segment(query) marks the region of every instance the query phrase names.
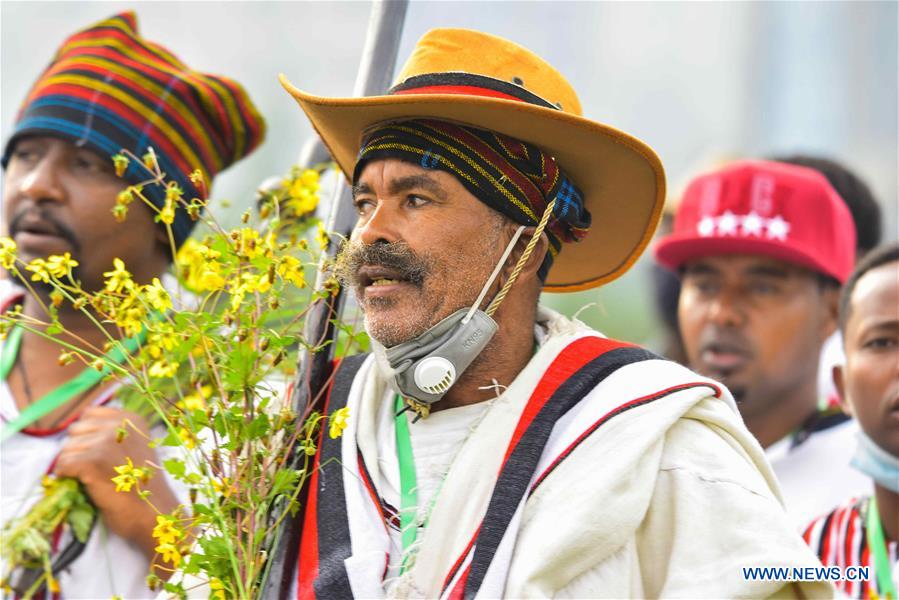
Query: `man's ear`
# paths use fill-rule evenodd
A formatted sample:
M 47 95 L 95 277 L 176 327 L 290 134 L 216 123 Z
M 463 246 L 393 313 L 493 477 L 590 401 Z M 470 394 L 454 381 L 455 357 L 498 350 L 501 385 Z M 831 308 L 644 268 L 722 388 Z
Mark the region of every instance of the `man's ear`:
M 845 392 L 843 374 L 843 366 L 839 365 L 834 365 L 832 369 L 832 377 L 837 393 L 840 405 L 843 412 L 851 417 L 854 416 L 851 405 L 846 397 Z
M 519 280 L 529 280 L 536 277 L 549 248 L 549 241 L 545 230 L 536 242 L 518 277 Z M 517 266 L 536 230 L 535 226 L 525 228 L 502 271 L 503 279 L 507 280 Z M 519 228 L 520 224 L 512 223 L 513 232 Z
M 838 328 L 840 289 L 831 285 L 821 291 L 823 303 L 820 333 L 820 340 L 823 344 Z

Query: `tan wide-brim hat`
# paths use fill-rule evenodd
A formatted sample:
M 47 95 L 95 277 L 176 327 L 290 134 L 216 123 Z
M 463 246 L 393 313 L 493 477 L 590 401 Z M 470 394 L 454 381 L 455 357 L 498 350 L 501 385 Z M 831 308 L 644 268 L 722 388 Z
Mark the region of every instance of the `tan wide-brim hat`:
M 422 36 L 388 95 L 356 98 L 325 98 L 296 89 L 282 74 L 279 81 L 299 104 L 345 174 L 352 175 L 364 132 L 376 124 L 415 118 L 441 119 L 495 131 L 536 145 L 555 158 L 559 165 L 583 192 L 585 205 L 592 215 L 592 225 L 586 237 L 578 243 L 564 244 L 550 271 L 544 289 L 550 292 L 569 292 L 593 288 L 617 278 L 629 269 L 649 243 L 660 217 L 665 197 L 665 179 L 661 162 L 652 149 L 643 142 L 615 128 L 582 117 L 581 105 L 571 85 L 551 66 L 530 51 L 504 39 L 479 32 L 460 29 L 435 29 Z

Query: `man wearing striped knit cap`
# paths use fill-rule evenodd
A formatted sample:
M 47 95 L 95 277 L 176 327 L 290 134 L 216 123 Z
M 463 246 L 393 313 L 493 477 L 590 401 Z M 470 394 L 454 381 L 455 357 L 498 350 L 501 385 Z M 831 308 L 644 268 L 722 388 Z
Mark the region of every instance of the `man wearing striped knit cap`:
M 819 564 L 787 519 L 762 450 L 742 424 L 730 393 L 721 385 L 634 346 L 614 340 L 538 305 L 540 291 L 565 292 L 594 288 L 625 273 L 643 251 L 657 224 L 664 196 L 664 176 L 658 158 L 646 144 L 614 128 L 582 117 L 579 100 L 568 82 L 543 59 L 507 40 L 470 30 L 438 29 L 424 35 L 388 95 L 363 98 L 324 98 L 303 92 L 282 79 L 351 181 L 359 221 L 339 261 L 339 274 L 356 293 L 373 345 L 373 354 L 343 359 L 329 391 L 326 413 L 348 408 L 348 425 L 339 440 L 322 436 L 303 517 L 296 587 L 301 598 L 753 597 L 833 594 L 828 583 L 750 580 L 740 568 L 772 565 L 807 567 Z
M 135 14 L 128 11 L 105 20 L 67 38 L 26 96 L 3 152 L 3 232 L 23 262 L 68 253 L 79 263 L 74 272 L 86 290 L 98 290 L 104 286 L 104 273 L 114 271 L 114 259 L 121 259 L 137 284 L 149 284 L 170 266 L 173 250 L 186 240 L 194 224 L 184 206 L 168 204 L 163 186 L 146 184 L 142 191 L 155 208 L 136 200 L 125 214 L 114 214 L 120 192 L 154 177 L 139 160 L 132 160 L 125 171 L 118 174 L 111 158 L 124 150 L 142 158 L 152 147 L 158 169 L 183 192 L 184 199 L 204 198 L 214 176 L 255 149 L 264 138 L 265 124 L 242 86 L 227 78 L 195 72 L 166 49 L 139 36 Z M 2 517 L 4 522 L 27 511 L 41 493 L 41 478 L 50 473 L 79 479 L 101 514 L 81 553 L 67 529 L 54 536 L 54 568 L 62 598 L 148 597 L 146 579 L 154 559 L 161 577 L 171 565 L 163 563 L 154 550 L 155 511 L 135 494 L 115 493 L 113 468 L 130 458 L 137 467 L 163 458 L 146 445 L 146 437 L 133 432 L 118 444 L 115 433 L 126 417 L 146 435 L 148 427 L 142 418 L 116 407 L 116 384 L 94 377 L 79 364 L 58 365 L 59 346 L 36 334 L 14 327 L 0 347 L 0 414 L 3 420 L 2 462 Z M 63 302 L 58 317 L 65 329 L 77 335 L 77 347 L 103 347 L 103 334 L 82 313 Z M 7 288 L 0 300 L 4 312 L 19 304 L 24 314 L 46 321 L 42 306 L 50 303 L 50 289 L 35 282 L 34 295 Z M 156 508 L 166 513 L 186 501 L 182 490 L 160 473 L 146 484 Z

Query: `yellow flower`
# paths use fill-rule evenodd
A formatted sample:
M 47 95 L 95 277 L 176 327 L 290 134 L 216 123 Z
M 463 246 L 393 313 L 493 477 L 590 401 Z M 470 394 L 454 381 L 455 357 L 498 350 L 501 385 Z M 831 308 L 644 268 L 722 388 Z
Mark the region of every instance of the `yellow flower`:
M 340 437 L 347 425 L 347 420 L 349 415 L 349 411 L 348 407 L 344 407 L 331 414 L 329 421 L 329 436 L 333 439 Z
M 306 285 L 302 263 L 295 257 L 287 255 L 282 257 L 278 265 L 278 273 L 284 280 L 293 284 L 298 288 L 302 288 Z
M 306 169 L 301 172 L 299 176 L 293 179 L 285 179 L 282 183 L 287 189 L 288 198 L 285 202 L 286 206 L 297 215 L 304 215 L 313 212 L 317 206 L 319 198 L 318 196 L 319 184 L 319 173 L 312 169 Z
M 60 278 L 71 275 L 71 270 L 79 264 L 78 262 L 71 258 L 70 252 L 66 252 L 62 255 L 52 255 L 47 259 L 46 266 L 51 275 L 57 278 Z
M 163 358 L 154 362 L 150 367 L 149 372 L 149 376 L 159 378 L 174 377 L 177 372 L 180 365 L 176 362 L 167 360 Z
M 176 567 L 178 566 L 182 558 L 181 554 L 174 544 L 166 543 L 158 545 L 155 549 L 156 552 L 162 555 L 163 561 L 171 564 Z
M 157 311 L 164 312 L 172 308 L 172 302 L 169 294 L 162 285 L 159 278 L 153 278 L 152 283 L 144 287 L 144 291 L 146 294 L 148 303 Z
M 246 227 L 239 230 L 237 239 L 238 243 L 238 254 L 244 257 L 248 260 L 252 260 L 260 254 L 260 247 L 259 232 L 251 228 Z
M 171 203 L 166 202 L 164 206 L 159 213 L 157 217 L 157 221 L 170 225 L 174 222 L 175 214 L 174 207 Z
M 328 246 L 330 242 L 329 236 L 323 224 L 320 221 L 317 225 L 317 229 L 316 240 L 320 249 L 320 250 L 324 251 Z
M 118 177 L 122 177 L 127 169 L 130 161 L 127 157 L 121 154 L 115 154 L 112 158 L 116 175 Z
M 175 545 L 180 541 L 184 534 L 183 530 L 177 526 L 176 519 L 168 515 L 157 515 L 156 522 L 157 523 L 152 532 L 152 537 L 158 540 L 160 545 L 165 544 Z
M 147 312 L 144 306 L 132 296 L 128 296 L 114 306 L 112 311 L 115 323 L 130 337 L 137 335 L 143 330 L 146 319 Z
M 189 449 L 194 449 L 196 446 L 196 440 L 192 434 L 185 428 L 181 427 L 178 431 L 179 438 L 181 439 L 183 445 Z
M 119 474 L 111 478 L 116 485 L 116 492 L 129 492 L 133 486 L 137 484 L 139 480 L 144 480 L 148 477 L 143 469 L 134 467 L 132 460 L 126 456 L 127 464 L 114 467 L 115 472 Z
M 226 594 L 224 585 L 222 581 L 217 578 L 212 578 L 209 583 L 209 586 L 212 593 L 210 597 L 216 600 L 226 600 Z
M 194 392 L 185 396 L 179 406 L 188 411 L 201 410 L 206 410 L 206 399 L 210 398 L 213 391 L 211 385 L 203 385 L 199 392 Z
M 213 487 L 216 493 L 222 494 L 226 496 L 230 495 L 231 491 L 231 485 L 230 478 L 226 477 L 221 477 L 221 479 L 213 479 L 212 482 Z
M 135 188 L 132 186 L 128 186 L 125 190 L 121 191 L 117 196 L 115 205 L 125 207 L 134 201 L 134 194 Z
M 128 211 L 128 207 L 125 205 L 118 204 L 112 208 L 112 212 L 116 222 L 121 223 L 125 221 L 127 217 Z
M 176 345 L 178 340 L 174 333 L 171 325 L 166 323 L 160 329 L 149 334 L 145 350 L 152 358 L 157 359 L 166 352 L 172 350 Z
M 45 283 L 50 283 L 50 273 L 47 267 L 47 262 L 43 259 L 39 258 L 35 258 L 26 265 L 26 269 L 34 274 L 30 277 L 32 281 L 42 281 Z
M 118 258 L 113 258 L 114 269 L 103 274 L 106 279 L 105 289 L 109 292 L 117 293 L 126 290 L 131 290 L 134 285 L 130 272 L 125 269 L 124 262 Z
M 220 290 L 225 286 L 225 279 L 219 274 L 221 270 L 221 264 L 217 259 L 221 257 L 221 253 L 192 239 L 187 239 L 179 250 L 176 259 L 179 273 L 183 274 L 185 285 L 195 292 Z
M 246 272 L 243 276 L 247 291 L 263 293 L 267 292 L 271 287 L 271 282 L 268 278 L 267 273 L 262 273 L 255 275 Z
M 206 269 L 200 276 L 199 280 L 200 286 L 200 290 L 207 291 L 214 291 L 224 288 L 226 281 L 223 277 L 216 272 L 210 269 Z
M 182 189 L 174 182 L 172 182 L 167 185 L 165 193 L 165 204 L 175 206 L 182 197 L 183 193 Z
M 304 169 L 299 179 L 308 187 L 317 190 L 319 186 L 319 172 L 313 169 Z
M 147 169 L 152 171 L 156 169 L 157 163 L 156 156 L 154 151 L 152 147 L 148 147 L 148 151 L 143 155 L 142 160 Z
M 17 245 L 11 238 L 3 236 L 5 237 L 0 237 L 0 265 L 7 270 L 13 268 L 16 258 Z
M 205 186 L 205 178 L 202 171 L 199 169 L 195 169 L 189 176 L 189 180 L 195 185 L 199 187 Z

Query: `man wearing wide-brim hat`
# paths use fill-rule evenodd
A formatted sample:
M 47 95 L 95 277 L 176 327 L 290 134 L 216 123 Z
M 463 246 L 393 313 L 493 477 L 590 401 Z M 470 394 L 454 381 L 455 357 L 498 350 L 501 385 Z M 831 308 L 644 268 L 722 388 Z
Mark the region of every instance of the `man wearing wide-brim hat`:
M 599 597 L 831 595 L 830 585 L 750 580 L 740 568 L 761 566 L 812 567 L 818 563 L 786 519 L 771 470 L 724 387 L 630 344 L 617 342 L 538 305 L 540 290 L 563 292 L 593 288 L 618 277 L 635 262 L 653 233 L 662 205 L 665 175 L 651 148 L 617 129 L 583 118 L 577 96 L 561 75 L 536 55 L 506 40 L 473 31 L 442 29 L 424 35 L 388 96 L 353 99 L 322 98 L 306 94 L 282 79 L 353 184 L 353 200 L 360 218 L 339 262 L 339 274 L 356 291 L 374 353 L 342 361 L 328 395 L 327 415 L 346 406 L 350 420 L 341 438 L 322 437 L 305 510 L 297 583 L 300 597 Z

